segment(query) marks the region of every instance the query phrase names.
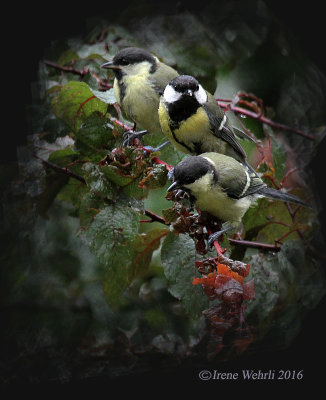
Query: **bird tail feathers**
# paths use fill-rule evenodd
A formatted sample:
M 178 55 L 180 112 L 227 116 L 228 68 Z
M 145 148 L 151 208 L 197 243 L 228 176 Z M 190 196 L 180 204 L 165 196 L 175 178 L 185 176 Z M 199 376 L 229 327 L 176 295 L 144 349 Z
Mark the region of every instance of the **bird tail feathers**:
M 299 198 L 299 197 L 273 189 L 268 187 L 263 187 L 259 192 L 259 193 L 268 198 L 276 200 L 280 200 L 285 202 L 289 202 L 302 205 L 308 207 L 309 207 L 309 205 Z

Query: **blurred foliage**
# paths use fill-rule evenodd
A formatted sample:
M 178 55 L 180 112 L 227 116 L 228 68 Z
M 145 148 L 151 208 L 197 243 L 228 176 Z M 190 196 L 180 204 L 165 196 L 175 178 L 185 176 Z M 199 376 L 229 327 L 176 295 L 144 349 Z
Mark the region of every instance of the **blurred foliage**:
M 3 372 L 6 381 L 70 381 L 73 375 L 79 379 L 97 376 L 113 377 L 151 368 L 148 359 L 157 357 L 167 365 L 189 359 L 205 359 L 207 334 L 203 312 L 210 305 L 201 287 L 191 284 L 196 273 L 195 262 L 204 258 L 196 253 L 193 240 L 187 235 L 176 235 L 159 222 L 141 223 L 146 209 L 160 215 L 172 205 L 166 199 L 167 171 L 136 147 L 121 148 L 123 128 L 114 122 L 119 116 L 113 105 L 115 100 L 110 86 L 114 76 L 99 67 L 122 47 L 134 45 L 145 48 L 182 73 L 193 75 L 218 98 L 231 99 L 240 91 L 251 92 L 264 100 L 267 114 L 272 119 L 314 134 L 315 143 L 293 133 L 273 130 L 253 119 L 230 115 L 236 126 L 241 121 L 263 144 L 263 152 L 259 152 L 253 143 L 242 141 L 250 159 L 269 185 L 272 181 L 307 199 L 308 188 L 313 194 L 309 201 L 313 209 L 301 208 L 291 215 L 285 204 L 262 199 L 244 217 L 244 239 L 272 244 L 282 237 L 282 249 L 276 253 L 228 245 L 227 255 L 251 265 L 250 278 L 255 278 L 255 297 L 246 303 L 245 318 L 255 327 L 264 347 L 286 347 L 299 331 L 303 318 L 325 295 L 325 276 L 320 259 L 324 246 L 318 221 L 318 205 L 309 168 L 317 144 L 324 137 L 326 78 L 302 54 L 290 34 L 281 29 L 262 2 L 225 2 L 223 9 L 212 2 L 195 15 L 186 10 L 166 14 L 144 2 L 136 1 L 114 22 L 92 18 L 86 37 L 57 42 L 45 51 L 44 59 L 70 69 L 64 72 L 46 63 L 40 64 L 38 100 L 31 106 L 30 118 L 34 131 L 27 146 L 18 149 L 18 166 L 1 169 L 2 209 L 1 295 L 6 349 L 2 350 Z M 173 166 L 185 156 L 168 145 L 159 154 L 160 159 Z M 144 144 L 156 145 L 164 142 L 164 138 L 147 135 Z M 237 355 L 232 350 L 222 356 L 229 359 Z M 67 174 L 66 167 L 82 181 Z M 286 177 L 295 166 L 298 171 Z M 50 162 L 63 169 L 52 169 Z M 34 155 L 48 162 L 42 164 Z M 121 122 L 133 125 L 122 117 Z

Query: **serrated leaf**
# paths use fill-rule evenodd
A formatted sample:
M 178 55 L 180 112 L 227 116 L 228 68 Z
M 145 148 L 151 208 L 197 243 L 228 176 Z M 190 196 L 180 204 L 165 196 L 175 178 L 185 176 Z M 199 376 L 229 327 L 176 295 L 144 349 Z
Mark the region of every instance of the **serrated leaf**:
M 167 181 L 167 170 L 165 166 L 160 164 L 153 167 L 152 167 L 150 171 L 140 183 L 140 186 L 145 187 L 151 189 L 156 189 L 164 187 Z
M 91 251 L 94 253 L 101 265 L 101 278 L 105 295 L 109 304 L 113 307 L 118 304 L 121 294 L 136 277 L 141 277 L 148 269 L 151 259 L 153 251 L 159 247 L 161 238 L 168 234 L 168 230 L 164 229 L 155 229 L 146 234 L 139 234 L 139 213 L 122 205 L 115 205 L 110 207 L 106 207 L 96 214 L 85 236 Z
M 56 116 L 61 119 L 74 131 L 78 131 L 81 125 L 92 113 L 97 112 L 103 115 L 106 113 L 107 105 L 98 99 L 93 93 L 87 84 L 83 82 L 71 81 L 61 88 L 60 92 L 51 100 L 51 109 Z
M 92 159 L 94 161 L 100 161 L 106 154 L 108 150 L 112 148 L 115 140 L 113 135 L 112 130 L 107 124 L 107 120 L 97 113 L 92 113 L 82 125 L 80 129 L 75 133 L 76 142 L 75 143 L 75 147 L 82 155 Z
M 129 175 L 125 175 L 121 173 L 118 167 L 111 165 L 101 165 L 100 168 L 104 175 L 111 181 L 120 186 L 124 186 L 128 185 L 133 181 L 133 177 Z
M 195 266 L 195 246 L 193 240 L 187 235 L 181 234 L 178 236 L 171 232 L 164 240 L 161 251 L 161 258 L 164 269 L 164 272 L 169 284 L 169 290 L 172 295 L 181 301 L 183 306 L 187 313 L 194 317 L 200 316 L 202 311 L 209 306 L 208 300 L 201 287 L 195 286 L 192 283 L 194 277 L 199 276 Z
M 100 166 L 92 163 L 86 163 L 83 165 L 83 169 L 85 172 L 85 180 L 91 191 L 99 196 L 107 198 L 113 200 L 116 196 L 117 191 L 115 186 L 109 181 L 101 170 Z

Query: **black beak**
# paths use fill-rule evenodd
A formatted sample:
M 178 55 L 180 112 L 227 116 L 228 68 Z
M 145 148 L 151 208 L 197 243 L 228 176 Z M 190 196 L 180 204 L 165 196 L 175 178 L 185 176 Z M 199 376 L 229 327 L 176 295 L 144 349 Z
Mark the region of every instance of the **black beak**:
M 191 89 L 188 89 L 186 92 L 186 94 L 192 97 L 193 95 L 193 93 Z
M 121 66 L 117 65 L 115 65 L 113 61 L 109 61 L 111 62 L 107 62 L 101 65 L 101 68 L 110 69 L 120 70 L 122 69 Z
M 167 192 L 170 192 L 177 189 L 179 186 L 178 181 L 177 183 L 176 181 L 172 183 L 167 190 Z

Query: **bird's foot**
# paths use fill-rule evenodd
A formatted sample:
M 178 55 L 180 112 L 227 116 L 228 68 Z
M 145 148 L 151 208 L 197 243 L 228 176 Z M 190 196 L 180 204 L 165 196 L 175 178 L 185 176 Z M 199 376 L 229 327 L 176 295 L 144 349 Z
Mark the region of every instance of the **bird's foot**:
M 130 130 L 123 133 L 123 141 L 122 145 L 123 147 L 130 146 L 134 139 L 141 139 L 144 135 L 148 133 L 147 130 L 137 131 Z
M 208 248 L 211 248 L 212 247 L 214 242 L 218 240 L 218 238 L 225 232 L 222 230 L 217 232 L 216 232 L 210 235 L 207 242 L 208 244 Z
M 167 141 L 162 144 L 156 147 L 148 146 L 143 146 L 144 153 L 147 154 L 148 154 L 160 151 L 160 150 L 168 144 L 171 142 Z
M 223 229 L 214 233 L 211 234 L 208 239 L 208 248 L 211 248 L 216 241 L 217 246 L 215 246 L 219 252 L 222 250 L 219 245 L 218 242 L 218 238 L 223 234 L 231 230 L 233 230 L 233 226 L 228 222 L 227 222 L 222 225 L 222 227 Z M 222 251 L 223 254 L 226 251 Z

